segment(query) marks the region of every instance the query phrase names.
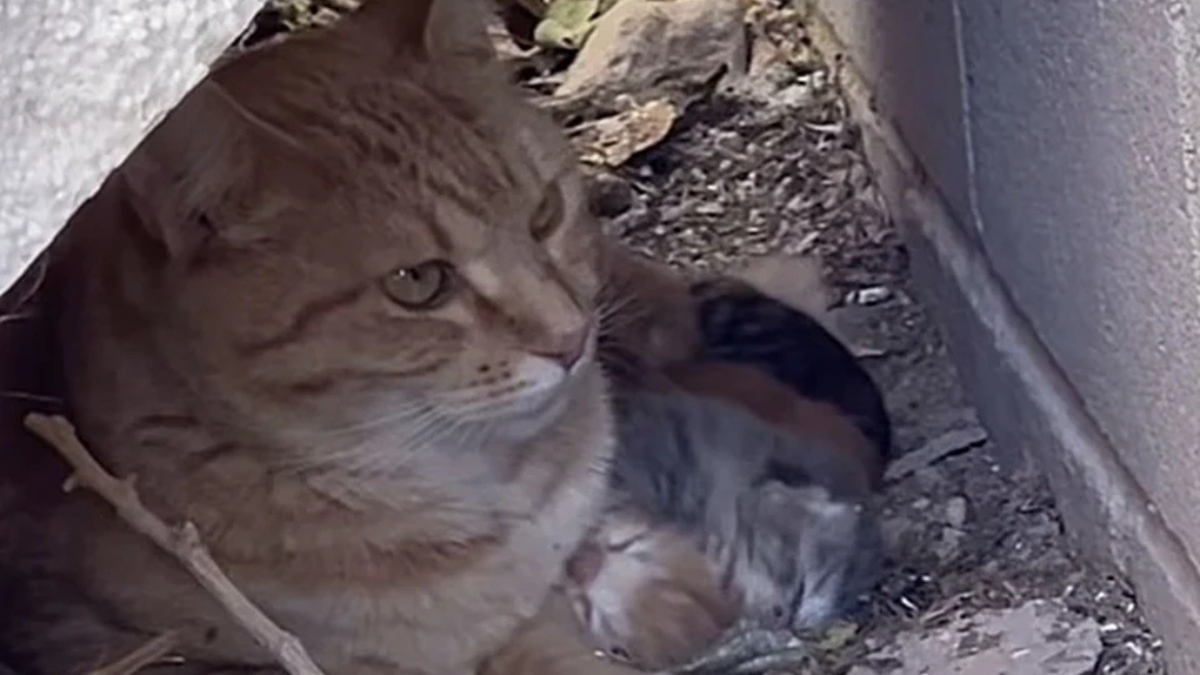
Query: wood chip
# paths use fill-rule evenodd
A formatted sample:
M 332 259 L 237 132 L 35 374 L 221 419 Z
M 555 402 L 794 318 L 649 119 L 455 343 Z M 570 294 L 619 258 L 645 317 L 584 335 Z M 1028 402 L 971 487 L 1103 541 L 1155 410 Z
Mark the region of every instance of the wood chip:
M 987 433 L 981 426 L 971 426 L 946 432 L 930 441 L 923 446 L 896 459 L 888 468 L 885 474 L 885 480 L 889 482 L 898 481 L 922 469 L 932 465 L 954 454 L 965 451 L 986 441 Z

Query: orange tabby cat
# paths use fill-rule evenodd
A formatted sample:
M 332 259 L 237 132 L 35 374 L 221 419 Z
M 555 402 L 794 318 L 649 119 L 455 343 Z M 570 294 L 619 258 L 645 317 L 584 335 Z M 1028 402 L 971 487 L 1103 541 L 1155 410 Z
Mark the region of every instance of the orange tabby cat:
M 549 591 L 598 511 L 614 438 L 605 382 L 594 357 L 602 275 L 622 273 L 587 212 L 571 153 L 559 131 L 510 89 L 469 18 L 481 12 L 464 0 L 372 0 L 339 24 L 248 53 L 217 68 L 149 136 L 78 212 L 50 251 L 51 274 L 39 302 L 57 321 L 46 340 L 61 352 L 67 408 L 99 460 L 118 475 L 136 475 L 143 502 L 168 521 L 190 520 L 235 582 L 275 620 L 297 635 L 328 674 L 623 673 L 624 668 L 592 657 Z M 175 629 L 184 657 L 213 664 L 265 665 L 271 662 L 178 567 L 87 494 L 58 497 L 43 480 L 37 494 L 0 502 L 37 509 L 37 519 L 0 512 L 0 595 L 10 600 L 0 632 L 0 656 L 26 675 L 69 675 L 89 669 L 150 634 Z M 14 450 L 0 476 L 20 475 Z M 683 292 L 664 276 L 662 293 Z M 639 262 L 635 274 L 655 276 Z

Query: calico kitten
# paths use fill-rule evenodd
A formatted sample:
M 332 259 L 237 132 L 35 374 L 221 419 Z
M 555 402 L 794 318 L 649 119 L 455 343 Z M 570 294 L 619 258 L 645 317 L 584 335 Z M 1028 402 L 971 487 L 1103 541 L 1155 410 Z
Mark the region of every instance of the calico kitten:
M 728 279 L 699 282 L 692 287 L 701 338 L 700 358 L 750 365 L 761 369 L 807 398 L 829 403 L 851 418 L 875 447 L 879 457 L 878 478 L 892 453 L 891 422 L 881 395 L 872 378 L 844 344 L 808 313 L 769 296 L 748 285 Z
M 704 621 L 689 630 L 672 616 L 712 617 L 709 607 L 737 604 L 736 616 L 763 628 L 818 628 L 853 611 L 862 594 L 874 584 L 882 557 L 868 478 L 858 460 L 837 445 L 859 434 L 853 425 L 812 425 L 806 430 L 804 417 L 779 427 L 742 406 L 677 389 L 668 392 L 622 391 L 617 398 L 619 447 L 615 456 L 610 509 L 589 541 L 591 552 L 568 578 L 578 617 L 607 653 L 645 667 L 662 668 L 698 654 L 697 645 L 707 645 L 732 622 Z M 740 370 L 762 377 L 747 367 L 722 365 L 717 371 L 727 383 Z M 784 390 L 784 400 L 798 398 Z
M 820 279 L 819 263 L 812 257 L 770 256 L 729 274 L 691 284 L 685 307 L 671 305 L 676 295 L 651 305 L 628 299 L 631 293 L 615 293 L 603 318 L 614 345 L 601 352 L 606 367 L 623 387 L 661 386 L 661 370 L 698 361 L 738 364 L 753 367 L 807 400 L 831 406 L 837 414 L 852 421 L 871 446 L 865 455 L 874 487 L 880 486 L 884 469 L 892 454 L 892 424 L 881 394 L 872 377 L 841 340 L 825 326 L 826 290 Z M 675 308 L 668 320 L 662 320 L 665 307 Z M 741 387 L 736 397 L 747 395 L 753 388 Z M 720 395 L 720 385 L 709 388 L 709 394 Z
M 722 401 L 749 413 L 759 420 L 799 439 L 807 439 L 810 443 L 791 446 L 797 452 L 795 456 L 782 453 L 771 458 L 768 473 L 785 484 L 808 485 L 815 477 L 803 468 L 805 462 L 819 462 L 822 467 L 821 484 L 836 497 L 861 498 L 877 488 L 881 465 L 878 449 L 849 416 L 833 404 L 807 397 L 757 367 L 733 362 L 697 360 L 665 367 L 664 374 L 671 387 L 696 395 Z M 804 350 L 804 342 L 798 342 L 796 350 Z
M 63 376 L 58 395 L 100 463 L 119 476 L 136 475 L 143 503 L 169 522 L 190 521 L 235 583 L 273 619 L 298 636 L 327 675 L 520 673 L 618 675 L 629 670 L 593 657 L 551 591 L 568 557 L 583 539 L 602 504 L 614 433 L 606 380 L 595 359 L 599 287 L 624 285 L 619 250 L 607 246 L 587 211 L 572 152 L 561 132 L 498 73 L 482 28 L 470 24 L 485 11 L 467 0 L 371 0 L 337 24 L 250 51 L 217 66 L 148 136 L 71 220 L 48 253 L 49 277 L 40 299 L 46 319 L 31 348 L 48 353 Z M 0 475 L 0 508 L 0 592 L 11 600 L 0 628 L 0 656 L 26 675 L 84 672 L 167 629 L 178 632 L 180 654 L 195 663 L 228 668 L 270 667 L 271 661 L 172 560 L 132 531 L 93 495 L 59 490 L 65 471 L 45 447 L 23 456 L 5 444 Z M 14 409 L 2 434 L 29 443 Z M 39 457 L 47 480 L 27 481 L 27 457 Z
M 658 664 L 655 655 L 685 653 L 712 632 L 673 633 L 658 628 L 670 622 L 653 608 L 687 603 L 640 602 L 639 597 L 691 598 L 694 613 L 703 617 L 706 604 L 735 601 L 756 624 L 816 627 L 855 609 L 855 597 L 870 587 L 878 574 L 881 544 L 869 497 L 879 485 L 890 448 L 890 421 L 876 385 L 850 352 L 823 324 L 826 293 L 815 258 L 767 258 L 724 277 L 693 284 L 682 331 L 666 335 L 645 306 L 619 302 L 605 320 L 627 336 L 624 345 L 643 344 L 641 351 L 607 350 L 608 366 L 620 382 L 621 437 L 633 441 L 618 450 L 616 478 L 625 477 L 644 501 L 620 506 L 619 526 L 627 529 L 637 513 L 646 534 L 637 548 L 592 545 L 592 567 L 609 572 L 567 578 L 577 600 L 576 613 L 605 650 L 627 653 L 634 662 Z M 681 390 L 699 398 L 676 399 L 677 409 L 661 418 L 629 404 L 651 391 L 668 397 Z M 722 591 L 713 595 L 700 565 L 680 563 L 678 536 L 694 536 L 705 532 L 692 554 L 708 563 L 708 576 L 720 579 Z M 716 470 L 690 453 L 723 459 L 739 470 Z M 694 417 L 716 425 L 707 429 L 667 421 Z M 592 543 L 612 540 L 605 519 Z M 712 533 L 718 541 L 735 542 L 713 556 Z M 615 492 L 617 500 L 630 498 L 630 489 Z M 707 509 L 734 514 L 722 520 Z M 725 497 L 709 496 L 715 484 Z
M 827 622 L 849 607 L 871 582 L 879 555 L 877 529 L 869 491 L 848 474 L 842 452 L 820 434 L 802 435 L 765 423 L 746 409 L 685 392 L 628 391 L 617 396 L 619 446 L 613 462 L 612 496 L 697 537 L 705 554 L 717 563 L 725 579 L 745 593 L 744 614 L 762 623 L 801 627 Z M 861 555 L 863 575 L 842 575 L 847 559 Z M 805 507 L 791 512 L 792 519 L 778 517 L 782 504 Z M 779 464 L 788 466 L 789 481 L 777 478 Z M 821 532 L 821 536 L 805 537 L 809 532 Z M 794 494 L 794 503 L 782 498 Z

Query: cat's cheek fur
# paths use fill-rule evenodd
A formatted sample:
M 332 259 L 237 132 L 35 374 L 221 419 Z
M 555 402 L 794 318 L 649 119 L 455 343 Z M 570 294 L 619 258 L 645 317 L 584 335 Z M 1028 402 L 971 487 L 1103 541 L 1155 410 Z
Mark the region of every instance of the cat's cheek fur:
M 486 364 L 474 367 L 458 385 L 432 395 L 437 405 L 460 423 L 489 425 L 499 437 L 520 440 L 531 436 L 555 421 L 565 408 L 569 399 L 578 394 L 585 375 L 592 366 L 594 347 L 589 346 L 584 355 L 569 370 L 549 359 L 530 355 L 522 355 L 505 360 L 502 366 Z

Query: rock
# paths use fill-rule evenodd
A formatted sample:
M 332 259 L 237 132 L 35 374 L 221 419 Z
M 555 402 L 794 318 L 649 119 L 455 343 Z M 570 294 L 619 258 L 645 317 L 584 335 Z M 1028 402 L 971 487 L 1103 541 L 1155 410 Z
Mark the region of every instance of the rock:
M 592 210 L 596 215 L 606 218 L 614 218 L 628 212 L 633 206 L 635 197 L 631 186 L 623 179 L 606 171 L 599 171 L 589 177 L 588 186 L 589 202 Z
M 877 650 L 868 657 L 868 663 L 855 666 L 849 675 L 1074 675 L 1083 675 L 1093 672 L 1102 647 L 1099 627 L 1094 620 L 1073 614 L 1060 602 L 1035 600 L 1012 610 L 985 610 L 942 627 L 901 633 L 892 645 Z
M 901 514 L 882 519 L 880 523 L 880 529 L 885 549 L 896 556 L 908 550 L 911 544 L 919 535 L 919 525 L 912 519 Z
M 886 301 L 893 296 L 893 290 L 885 286 L 872 286 L 853 290 L 848 293 L 845 300 L 847 304 L 855 304 L 867 306 L 878 304 Z
M 743 73 L 746 56 L 746 32 L 742 0 L 620 0 L 614 7 L 600 17 L 587 41 L 568 70 L 555 96 L 565 99 L 587 98 L 593 103 L 609 101 L 622 93 L 635 93 L 644 99 L 666 97 L 681 105 L 726 68 L 735 73 Z
M 795 84 L 782 88 L 776 93 L 772 101 L 777 105 L 793 108 L 802 108 L 811 105 L 815 98 L 815 93 L 812 87 L 804 84 Z
M 944 515 L 946 523 L 952 527 L 957 529 L 961 529 L 967 520 L 968 512 L 968 502 L 964 497 L 960 496 L 949 498 L 944 507 Z
M 958 556 L 962 547 L 962 543 L 965 538 L 965 532 L 952 527 L 943 527 L 938 539 L 932 544 L 932 551 L 939 561 L 944 564 L 949 562 Z

